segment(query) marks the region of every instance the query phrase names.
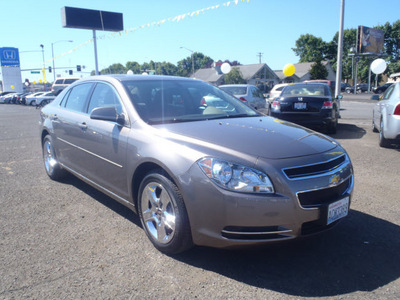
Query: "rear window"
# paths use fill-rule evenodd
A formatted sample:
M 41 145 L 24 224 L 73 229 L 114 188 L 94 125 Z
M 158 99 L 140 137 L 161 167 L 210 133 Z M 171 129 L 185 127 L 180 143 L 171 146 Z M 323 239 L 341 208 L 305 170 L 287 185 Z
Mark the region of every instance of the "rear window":
M 59 79 L 55 81 L 55 84 L 62 84 L 63 83 L 63 79 Z
M 247 92 L 247 87 L 219 87 L 224 91 L 234 95 L 245 95 Z
M 63 83 L 67 84 L 71 84 L 79 79 L 65 79 L 65 82 Z
M 328 85 L 322 84 L 294 84 L 296 85 L 292 85 L 286 86 L 281 95 L 282 96 L 289 96 L 287 97 L 294 96 L 329 96 L 330 94 L 329 95 Z

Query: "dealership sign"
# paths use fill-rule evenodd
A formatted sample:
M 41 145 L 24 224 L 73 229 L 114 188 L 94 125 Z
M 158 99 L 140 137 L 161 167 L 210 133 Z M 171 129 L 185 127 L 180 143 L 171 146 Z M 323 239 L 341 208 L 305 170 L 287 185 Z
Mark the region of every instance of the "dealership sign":
M 1 66 L 12 66 L 19 67 L 20 65 L 19 57 L 19 53 L 17 48 L 5 47 L 1 48 L 0 49 L 0 56 Z

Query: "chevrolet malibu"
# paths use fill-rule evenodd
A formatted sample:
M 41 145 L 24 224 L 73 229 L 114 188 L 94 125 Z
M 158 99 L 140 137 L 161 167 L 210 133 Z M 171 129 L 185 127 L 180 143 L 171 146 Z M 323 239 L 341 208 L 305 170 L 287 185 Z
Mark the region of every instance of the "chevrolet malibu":
M 155 247 L 162 252 L 172 254 L 182 252 L 196 245 L 209 246 L 221 248 L 252 245 L 287 240 L 318 233 L 334 226 L 348 214 L 353 187 L 353 169 L 348 154 L 336 141 L 324 135 L 288 122 L 262 115 L 227 93 L 202 81 L 180 77 L 113 75 L 83 78 L 67 88 L 51 103 L 41 110 L 40 130 L 45 170 L 51 179 L 57 180 L 69 172 L 133 210 L 138 214 L 146 234 Z M 203 98 L 219 100 L 203 102 Z

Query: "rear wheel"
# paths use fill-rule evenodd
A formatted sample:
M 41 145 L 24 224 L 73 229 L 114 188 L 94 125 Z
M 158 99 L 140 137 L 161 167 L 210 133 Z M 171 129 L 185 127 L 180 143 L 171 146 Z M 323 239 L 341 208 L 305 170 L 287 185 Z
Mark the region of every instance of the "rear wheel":
M 337 132 L 338 117 L 338 113 L 336 107 L 335 107 L 332 112 L 332 118 L 333 118 L 331 122 L 327 125 L 327 132 L 330 134 L 336 134 Z
M 382 147 L 386 148 L 390 146 L 391 144 L 389 140 L 384 137 L 384 125 L 383 120 L 382 118 L 380 123 L 379 140 L 379 145 Z
M 52 139 L 50 135 L 46 135 L 44 139 L 43 140 L 43 145 L 42 149 L 43 155 L 43 159 L 46 172 L 49 177 L 54 180 L 59 180 L 65 176 L 66 172 L 60 165 L 57 159 L 55 151 L 53 145 Z
M 378 132 L 378 131 L 375 125 L 374 115 L 373 114 L 372 123 L 372 131 L 374 132 Z
M 193 246 L 189 221 L 183 199 L 178 188 L 166 175 L 162 170 L 149 173 L 142 181 L 139 189 L 138 204 L 139 215 L 141 220 L 142 225 L 148 237 L 153 244 L 159 251 L 170 254 L 176 254 L 185 251 Z

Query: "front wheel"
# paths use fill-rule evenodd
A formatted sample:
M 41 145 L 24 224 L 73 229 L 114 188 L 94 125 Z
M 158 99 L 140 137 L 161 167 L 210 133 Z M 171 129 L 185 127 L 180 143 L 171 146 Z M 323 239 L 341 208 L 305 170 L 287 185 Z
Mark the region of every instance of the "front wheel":
M 185 251 L 193 246 L 190 226 L 184 202 L 178 188 L 166 174 L 161 170 L 149 173 L 143 180 L 140 185 L 138 199 L 138 209 L 141 222 L 146 234 L 155 247 L 160 251 L 169 254 L 176 254 Z

